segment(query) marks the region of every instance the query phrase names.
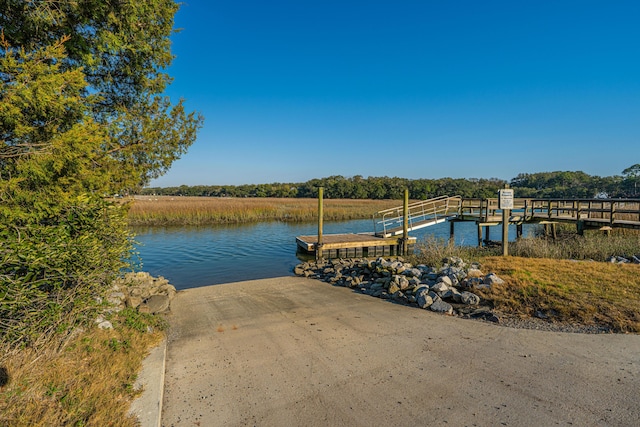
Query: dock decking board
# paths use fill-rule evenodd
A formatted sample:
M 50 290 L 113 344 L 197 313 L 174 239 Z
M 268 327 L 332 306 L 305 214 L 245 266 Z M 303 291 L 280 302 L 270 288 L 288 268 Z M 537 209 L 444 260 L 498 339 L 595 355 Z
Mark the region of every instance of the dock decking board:
M 402 237 L 385 238 L 377 237 L 371 234 L 352 234 L 335 234 L 323 235 L 323 240 L 321 248 L 317 248 L 318 235 L 302 236 L 298 236 L 296 240 L 299 250 L 306 253 L 316 253 L 316 257 L 321 257 L 325 255 L 331 258 L 333 252 L 337 258 L 353 255 L 366 257 L 371 256 L 400 255 L 402 246 Z M 414 237 L 408 237 L 408 246 L 415 244 L 417 239 Z
M 396 246 L 402 243 L 401 237 L 383 238 L 368 234 L 357 234 L 350 233 L 346 234 L 335 234 L 323 235 L 322 250 L 346 249 L 370 247 L 391 246 Z M 317 235 L 312 235 L 308 236 L 298 236 L 296 240 L 300 248 L 308 252 L 312 252 L 316 250 L 316 246 L 318 238 Z M 414 244 L 416 241 L 416 237 L 409 237 L 409 244 Z

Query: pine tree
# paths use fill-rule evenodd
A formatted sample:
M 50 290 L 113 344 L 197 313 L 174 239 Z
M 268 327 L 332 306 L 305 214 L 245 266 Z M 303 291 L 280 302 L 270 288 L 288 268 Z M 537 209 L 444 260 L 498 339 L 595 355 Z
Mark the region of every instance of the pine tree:
M 181 101 L 174 105 L 162 93 L 171 79 L 162 70 L 172 62 L 169 39 L 177 6 L 173 1 L 158 0 L 76 1 L 32 1 L 0 0 L 0 194 L 0 337 L 11 344 L 33 344 L 91 318 L 91 309 L 109 287 L 112 280 L 125 268 L 132 249 L 132 237 L 126 226 L 126 206 L 109 198 L 113 194 L 138 188 L 165 171 L 194 141 L 203 119 L 195 113 L 186 113 Z

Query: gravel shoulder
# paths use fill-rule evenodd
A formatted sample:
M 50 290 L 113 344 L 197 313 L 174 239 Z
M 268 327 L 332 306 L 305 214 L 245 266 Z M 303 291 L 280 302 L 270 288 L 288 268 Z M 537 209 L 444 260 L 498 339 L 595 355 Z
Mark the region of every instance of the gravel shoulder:
M 605 326 L 593 325 L 584 325 L 576 323 L 552 321 L 536 318 L 525 318 L 496 313 L 498 318 L 500 319 L 499 326 L 523 329 L 569 333 L 598 334 L 603 334 L 612 333 L 611 329 Z
M 465 425 L 488 426 L 573 425 L 632 426 L 640 419 L 640 335 L 576 333 L 532 329 L 539 323 L 500 322 L 506 327 L 483 321 L 461 319 L 398 304 L 311 279 L 284 277 L 191 289 L 179 292 L 172 304 L 168 340 L 162 426 L 198 425 L 261 426 L 297 425 L 314 426 L 343 425 L 364 426 Z

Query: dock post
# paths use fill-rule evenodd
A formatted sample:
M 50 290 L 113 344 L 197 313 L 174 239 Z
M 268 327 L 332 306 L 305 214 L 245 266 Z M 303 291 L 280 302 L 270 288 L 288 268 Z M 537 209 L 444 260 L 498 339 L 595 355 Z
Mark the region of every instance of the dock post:
M 450 225 L 450 232 L 449 241 L 452 245 L 454 242 L 455 232 L 455 228 L 454 226 L 455 222 L 453 221 L 449 221 Z
M 323 192 L 324 188 L 319 186 L 318 193 L 318 232 L 317 236 L 318 240 L 316 244 L 316 260 L 322 258 L 323 234 Z
M 402 251 L 402 255 L 405 256 L 408 251 L 408 221 L 409 211 L 408 213 L 409 190 L 406 188 L 404 191 L 403 217 L 403 232 Z
M 477 223 L 477 227 L 478 243 L 478 247 L 481 248 L 482 248 L 483 244 L 483 238 L 482 225 L 479 223 Z

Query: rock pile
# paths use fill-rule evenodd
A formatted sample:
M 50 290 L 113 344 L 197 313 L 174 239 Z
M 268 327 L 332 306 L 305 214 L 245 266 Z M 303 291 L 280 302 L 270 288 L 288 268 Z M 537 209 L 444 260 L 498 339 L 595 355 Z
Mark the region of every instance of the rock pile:
M 107 295 L 107 301 L 111 307 L 110 311 L 115 312 L 119 311 L 126 307 L 137 309 L 140 313 L 149 313 L 153 314 L 166 312 L 169 309 L 171 300 L 176 295 L 176 290 L 174 286 L 169 284 L 166 278 L 160 277 L 154 277 L 145 272 L 139 272 L 137 273 L 128 273 L 123 277 L 115 281 L 111 290 Z M 112 327 L 109 321 L 100 316 L 96 321 L 99 327 L 104 329 Z
M 640 264 L 640 254 L 636 255 L 633 255 L 629 257 L 623 256 L 613 256 L 609 257 L 606 261 L 610 263 L 619 264 L 629 263 Z
M 400 258 L 394 259 L 379 258 L 375 260 L 359 259 L 336 259 L 327 261 L 307 262 L 299 264 L 293 269 L 296 275 L 322 280 L 337 286 L 348 287 L 365 294 L 450 315 L 456 314 L 466 317 L 482 318 L 496 322 L 500 321 L 487 306 L 481 306 L 481 298 L 471 291 L 475 289 L 489 288 L 493 285 L 504 283 L 501 279 L 493 273 L 483 274 L 478 263 L 468 265 L 460 258 L 450 257 L 442 268 L 436 270 L 425 265 L 414 266 Z

